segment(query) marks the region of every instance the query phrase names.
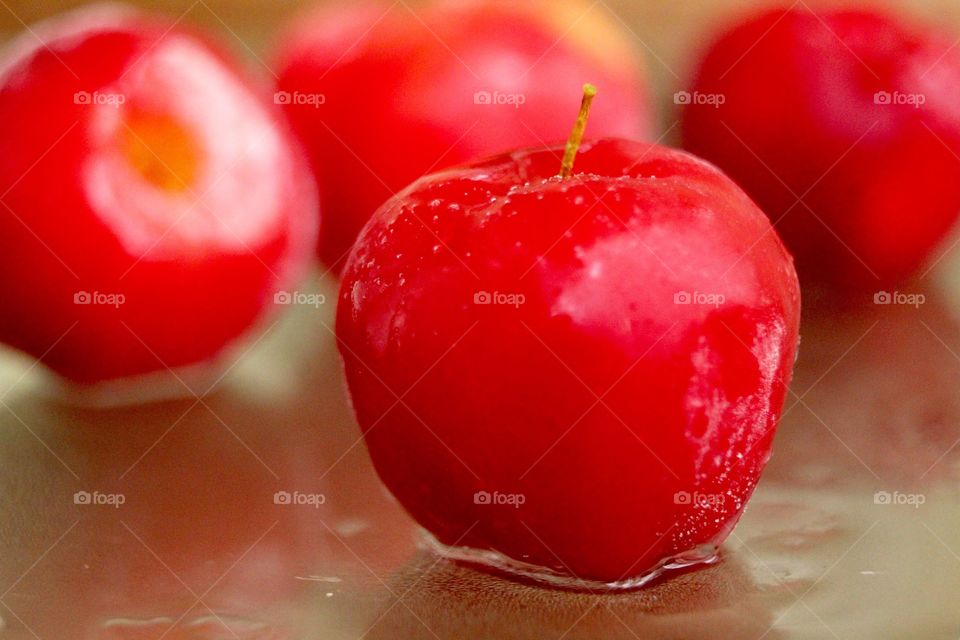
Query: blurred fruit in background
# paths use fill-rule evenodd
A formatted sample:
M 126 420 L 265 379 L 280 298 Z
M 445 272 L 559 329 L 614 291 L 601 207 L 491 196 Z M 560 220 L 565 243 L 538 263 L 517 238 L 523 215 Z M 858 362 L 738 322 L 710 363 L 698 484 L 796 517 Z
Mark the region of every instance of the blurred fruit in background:
M 960 208 L 960 54 L 953 37 L 929 28 L 909 25 L 896 18 L 864 10 L 823 10 L 816 14 L 800 9 L 766 11 L 726 33 L 710 47 L 689 90 L 677 94 L 677 102 L 683 104 L 683 146 L 722 167 L 752 195 L 775 223 L 796 258 L 801 279 L 874 290 L 912 275 L 925 261 L 954 224 Z
M 296 21 L 281 42 L 275 67 L 280 75 L 277 96 L 305 144 L 319 182 L 325 215 L 320 235 L 320 256 L 339 273 L 360 228 L 383 201 L 427 172 L 519 146 L 543 145 L 566 139 L 570 122 L 554 115 L 576 112 L 582 83 L 590 80 L 604 91 L 605 100 L 591 114 L 592 136 L 615 135 L 640 139 L 650 137 L 653 125 L 645 71 L 631 40 L 605 8 L 572 0 L 516 3 L 494 0 L 469 0 L 465 2 L 437 2 L 414 8 L 378 3 L 323 8 Z
M 305 270 L 312 257 L 317 219 L 315 186 L 280 113 L 243 76 L 241 71 L 200 37 L 157 19 L 112 6 L 83 9 L 37 26 L 12 43 L 3 58 L 0 82 L 0 192 L 4 206 L 0 213 L 0 230 L 4 245 L 0 257 L 0 295 L 5 307 L 0 320 L 0 339 L 38 358 L 71 380 L 87 383 L 180 367 L 211 359 L 253 326 L 280 290 Z

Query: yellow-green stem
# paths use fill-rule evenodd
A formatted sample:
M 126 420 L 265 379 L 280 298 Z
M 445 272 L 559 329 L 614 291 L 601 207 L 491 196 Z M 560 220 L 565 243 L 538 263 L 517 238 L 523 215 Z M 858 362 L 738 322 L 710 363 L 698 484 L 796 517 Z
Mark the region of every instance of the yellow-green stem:
M 572 175 L 573 167 L 575 158 L 581 144 L 587 121 L 592 101 L 597 91 L 593 85 L 588 83 L 583 86 L 583 96 L 578 116 L 566 144 L 560 174 L 560 178 L 566 178 Z

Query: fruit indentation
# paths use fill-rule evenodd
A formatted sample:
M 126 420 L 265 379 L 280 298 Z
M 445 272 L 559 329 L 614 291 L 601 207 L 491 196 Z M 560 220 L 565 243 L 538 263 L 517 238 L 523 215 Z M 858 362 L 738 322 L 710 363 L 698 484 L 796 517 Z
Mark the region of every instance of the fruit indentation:
M 163 190 L 177 192 L 188 190 L 193 185 L 198 172 L 199 154 L 192 133 L 171 116 L 164 114 L 138 112 L 126 117 L 120 133 L 122 149 L 125 157 L 133 168 L 148 182 Z

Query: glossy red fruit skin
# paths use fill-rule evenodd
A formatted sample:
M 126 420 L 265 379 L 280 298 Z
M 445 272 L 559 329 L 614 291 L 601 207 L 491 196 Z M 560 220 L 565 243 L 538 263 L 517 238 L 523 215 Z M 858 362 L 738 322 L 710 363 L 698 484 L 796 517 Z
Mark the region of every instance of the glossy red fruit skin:
M 601 88 L 606 98 L 591 111 L 590 130 L 599 135 L 646 139 L 652 127 L 645 71 L 631 41 L 602 9 L 576 0 L 538 0 L 520 3 L 497 0 L 469 0 L 460 3 L 436 2 L 410 8 L 372 1 L 323 11 L 297 20 L 277 54 L 278 89 L 292 98 L 284 108 L 309 153 L 321 191 L 324 218 L 320 236 L 320 257 L 337 272 L 341 271 L 352 243 L 368 218 L 389 197 L 426 173 L 522 146 L 548 145 L 567 138 L 570 123 L 554 117 L 556 113 L 575 113 L 580 100 L 579 85 L 589 81 Z M 475 104 L 475 94 L 484 91 L 505 96 L 522 95 L 523 104 Z M 320 107 L 294 104 L 294 95 L 323 95 L 324 102 Z
M 720 171 L 686 153 L 646 144 L 608 138 L 582 147 L 570 180 L 556 178 L 562 148 L 518 152 L 422 178 L 382 207 L 362 232 L 343 275 L 336 328 L 353 405 L 375 466 L 386 485 L 419 523 L 444 544 L 491 550 L 561 575 L 605 584 L 646 576 L 666 559 L 712 553 L 736 523 L 766 461 L 795 357 L 799 318 L 799 287 L 790 258 L 763 213 Z M 524 495 L 522 506 L 475 504 L 477 491 Z M 680 292 L 725 295 L 720 306 L 674 303 Z M 523 304 L 474 304 L 477 292 L 523 295 Z
M 718 107 L 692 104 L 684 108 L 682 126 L 684 148 L 716 164 L 738 182 L 770 216 L 796 259 L 801 278 L 847 288 L 881 288 L 909 276 L 923 264 L 956 220 L 960 207 L 960 57 L 952 39 L 930 29 L 908 27 L 895 18 L 863 11 L 822 11 L 816 15 L 797 9 L 766 12 L 728 31 L 709 47 L 693 82 L 692 92 L 723 95 L 726 101 Z M 884 104 L 879 92 L 923 95 L 925 104 Z
M 275 292 L 303 273 L 313 254 L 317 215 L 315 186 L 282 117 L 236 67 L 202 39 L 162 20 L 109 6 L 76 12 L 34 27 L 47 46 L 26 35 L 7 51 L 0 78 L 0 192 L 5 206 L 1 210 L 0 294 L 6 311 L 0 317 L 0 340 L 34 356 L 74 383 L 97 383 L 193 365 L 217 357 L 273 306 Z M 177 123 L 196 150 L 196 181 L 171 191 L 153 183 L 131 166 L 120 142 L 143 114 Z M 123 295 L 121 305 L 75 303 L 75 295 Z M 74 97 L 84 91 L 90 100 Z

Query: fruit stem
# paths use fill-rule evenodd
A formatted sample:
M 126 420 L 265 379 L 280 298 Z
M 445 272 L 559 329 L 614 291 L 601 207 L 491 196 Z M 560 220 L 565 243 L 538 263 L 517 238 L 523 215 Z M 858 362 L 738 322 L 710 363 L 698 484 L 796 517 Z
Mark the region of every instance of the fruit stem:
M 563 178 L 571 177 L 575 158 L 581 144 L 591 106 L 592 101 L 597 92 L 596 87 L 588 83 L 583 86 L 583 95 L 578 115 L 566 145 L 559 176 Z

